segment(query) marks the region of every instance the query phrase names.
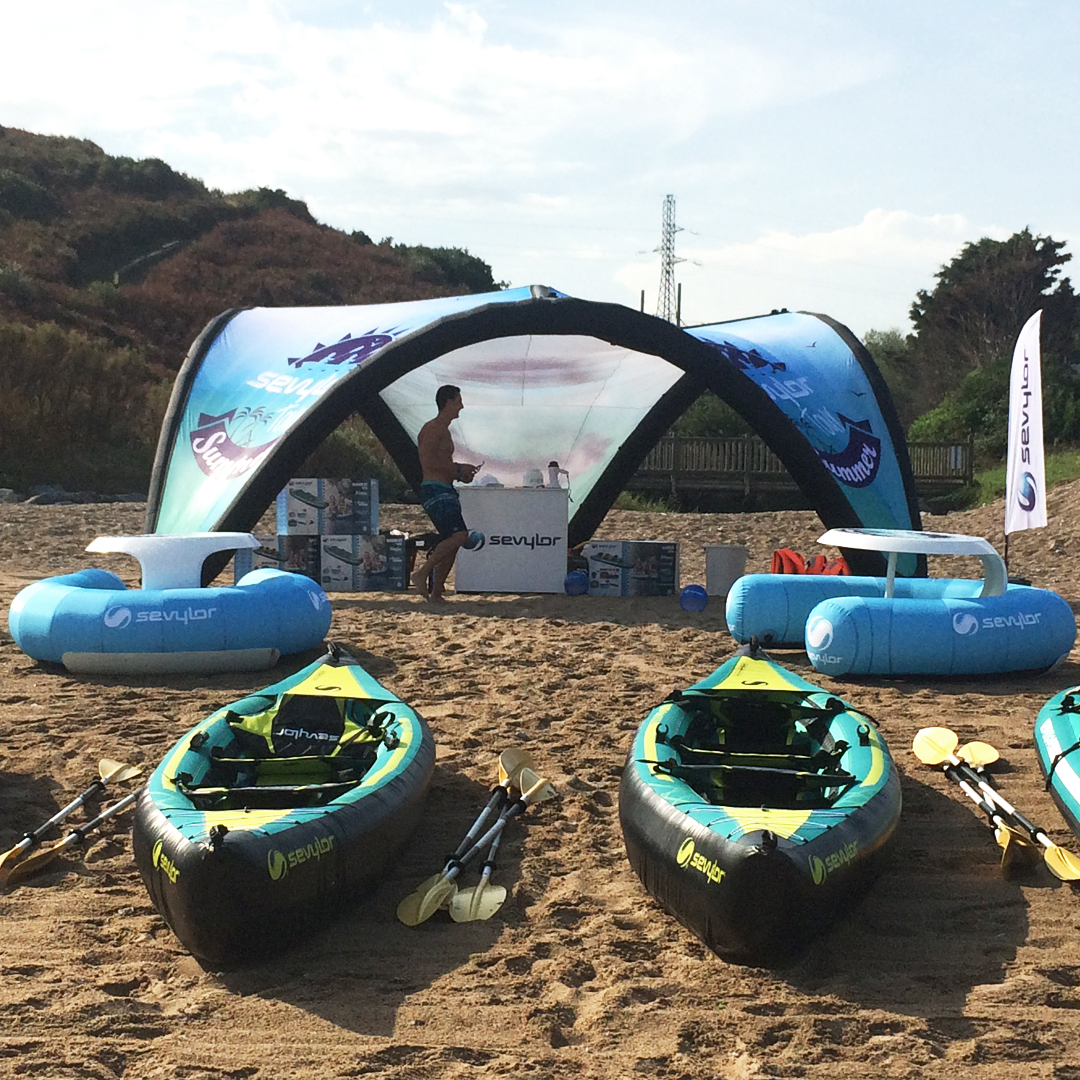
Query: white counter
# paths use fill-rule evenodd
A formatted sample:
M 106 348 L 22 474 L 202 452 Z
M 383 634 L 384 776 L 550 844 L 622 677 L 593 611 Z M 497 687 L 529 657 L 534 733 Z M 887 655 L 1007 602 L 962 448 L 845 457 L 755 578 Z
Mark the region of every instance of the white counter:
M 458 490 L 465 522 L 469 529 L 483 532 L 485 543 L 477 549 L 460 551 L 455 566 L 455 592 L 530 592 L 563 593 L 567 564 L 568 492 L 562 488 L 505 488 L 460 486 Z

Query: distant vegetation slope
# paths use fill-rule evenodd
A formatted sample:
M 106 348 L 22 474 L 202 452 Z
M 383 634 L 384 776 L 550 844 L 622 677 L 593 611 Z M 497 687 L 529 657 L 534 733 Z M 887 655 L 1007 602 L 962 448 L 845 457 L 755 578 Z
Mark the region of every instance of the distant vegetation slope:
M 156 161 L 110 156 L 91 141 L 0 128 L 0 485 L 23 491 L 37 482 L 117 492 L 147 489 L 161 419 L 176 374 L 193 340 L 212 317 L 232 307 L 378 303 L 482 292 L 499 288 L 488 265 L 465 250 L 374 242 L 363 232 L 348 233 L 317 223 L 304 203 L 265 188 L 227 195 Z M 382 472 L 392 486 L 397 473 L 359 423 L 341 430 L 311 467 Z

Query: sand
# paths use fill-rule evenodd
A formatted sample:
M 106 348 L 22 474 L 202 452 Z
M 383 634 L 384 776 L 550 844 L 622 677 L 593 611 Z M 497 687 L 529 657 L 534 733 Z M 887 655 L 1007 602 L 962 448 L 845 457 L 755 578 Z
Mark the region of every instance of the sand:
M 422 712 L 438 740 L 437 767 L 422 826 L 379 889 L 336 918 L 312 911 L 308 937 L 263 965 L 225 975 L 206 971 L 187 954 L 152 907 L 134 866 L 126 821 L 0 897 L 0 1076 L 253 1080 L 358 1077 L 696 1078 L 821 1077 L 1080 1078 L 1080 897 L 1040 865 L 1021 880 L 1005 880 L 990 830 L 957 788 L 910 752 L 918 728 L 940 724 L 1000 748 L 1002 792 L 1061 844 L 1080 850 L 1042 785 L 1031 740 L 1034 715 L 1049 696 L 1080 680 L 1080 653 L 1042 677 L 958 680 L 833 680 L 816 674 L 801 651 L 777 652 L 776 658 L 876 717 L 903 774 L 904 813 L 882 876 L 860 902 L 783 971 L 733 965 L 719 959 L 653 903 L 627 865 L 618 820 L 618 782 L 633 730 L 667 692 L 707 674 L 734 651 L 719 602 L 690 615 L 674 599 L 605 599 L 566 596 L 462 595 L 434 607 L 413 593 L 335 594 L 331 637 L 348 645 L 371 672 Z M 85 788 L 103 755 L 153 768 L 174 740 L 211 710 L 273 680 L 268 673 L 134 678 L 78 677 L 41 668 L 15 647 L 0 628 L 0 851 Z M 394 919 L 397 902 L 440 866 L 488 796 L 501 749 L 527 746 L 560 795 L 509 828 L 496 874 L 510 896 L 491 920 L 457 925 L 442 913 L 413 929 Z M 142 532 L 142 505 L 32 506 L 0 505 L 0 604 L 34 579 L 91 565 L 106 566 L 138 585 L 135 560 L 83 552 L 95 535 Z M 704 583 L 704 544 L 746 543 L 750 570 L 764 570 L 780 545 L 813 554 L 822 527 L 812 512 L 691 516 L 611 512 L 598 538 L 680 540 L 683 583 Z M 1080 603 L 1080 481 L 1051 491 L 1049 528 L 1012 536 L 1011 569 Z M 924 521 L 925 527 L 1002 539 L 1002 504 Z M 420 531 L 427 527 L 414 507 L 383 506 L 383 524 Z M 274 679 L 317 657 L 316 651 L 281 662 Z M 975 573 L 973 560 L 934 573 Z

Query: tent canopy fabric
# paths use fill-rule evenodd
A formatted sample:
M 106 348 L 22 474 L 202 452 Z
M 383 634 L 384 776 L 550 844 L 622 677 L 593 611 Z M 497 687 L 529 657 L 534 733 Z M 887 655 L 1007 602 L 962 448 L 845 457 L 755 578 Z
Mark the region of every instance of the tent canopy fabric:
M 435 389 L 444 382 L 460 386 L 465 407 L 452 429 L 459 459 L 485 463 L 481 471 L 508 486 L 520 484 L 524 471 L 556 461 L 571 475 L 570 545 L 587 540 L 655 442 L 706 388 L 739 411 L 783 462 L 828 527 L 920 528 L 906 446 L 890 395 L 869 355 L 847 329 L 822 315 L 790 312 L 686 329 L 623 306 L 578 300 L 541 285 L 487 294 L 383 305 L 322 308 L 256 308 L 224 312 L 209 324 L 193 345 L 178 376 L 159 440 L 147 512 L 147 532 L 172 533 L 251 529 L 293 473 L 328 434 L 354 412 L 366 421 L 415 490 L 422 479 L 415 441 L 421 426 L 435 414 Z M 879 556 L 855 554 L 863 572 L 877 572 Z

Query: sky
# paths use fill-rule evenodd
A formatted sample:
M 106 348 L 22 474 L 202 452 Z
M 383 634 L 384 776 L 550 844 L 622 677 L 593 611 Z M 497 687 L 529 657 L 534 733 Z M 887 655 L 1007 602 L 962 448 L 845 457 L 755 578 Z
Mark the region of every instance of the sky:
M 544 284 L 581 298 L 658 311 L 664 198 L 675 198 L 675 279 L 681 287 L 681 321 L 690 325 L 747 317 L 785 308 L 827 314 L 863 337 L 869 329 L 910 331 L 910 305 L 969 241 L 1004 238 L 1026 227 L 1080 252 L 1080 140 L 1075 136 L 1080 87 L 1080 5 L 1073 0 L 812 0 L 453 0 L 38 0 L 32 5 L 5 0 L 0 43 L 0 126 L 90 139 L 111 155 L 154 157 L 224 193 L 268 186 L 304 201 L 323 224 L 399 243 L 467 248 L 509 286 Z

